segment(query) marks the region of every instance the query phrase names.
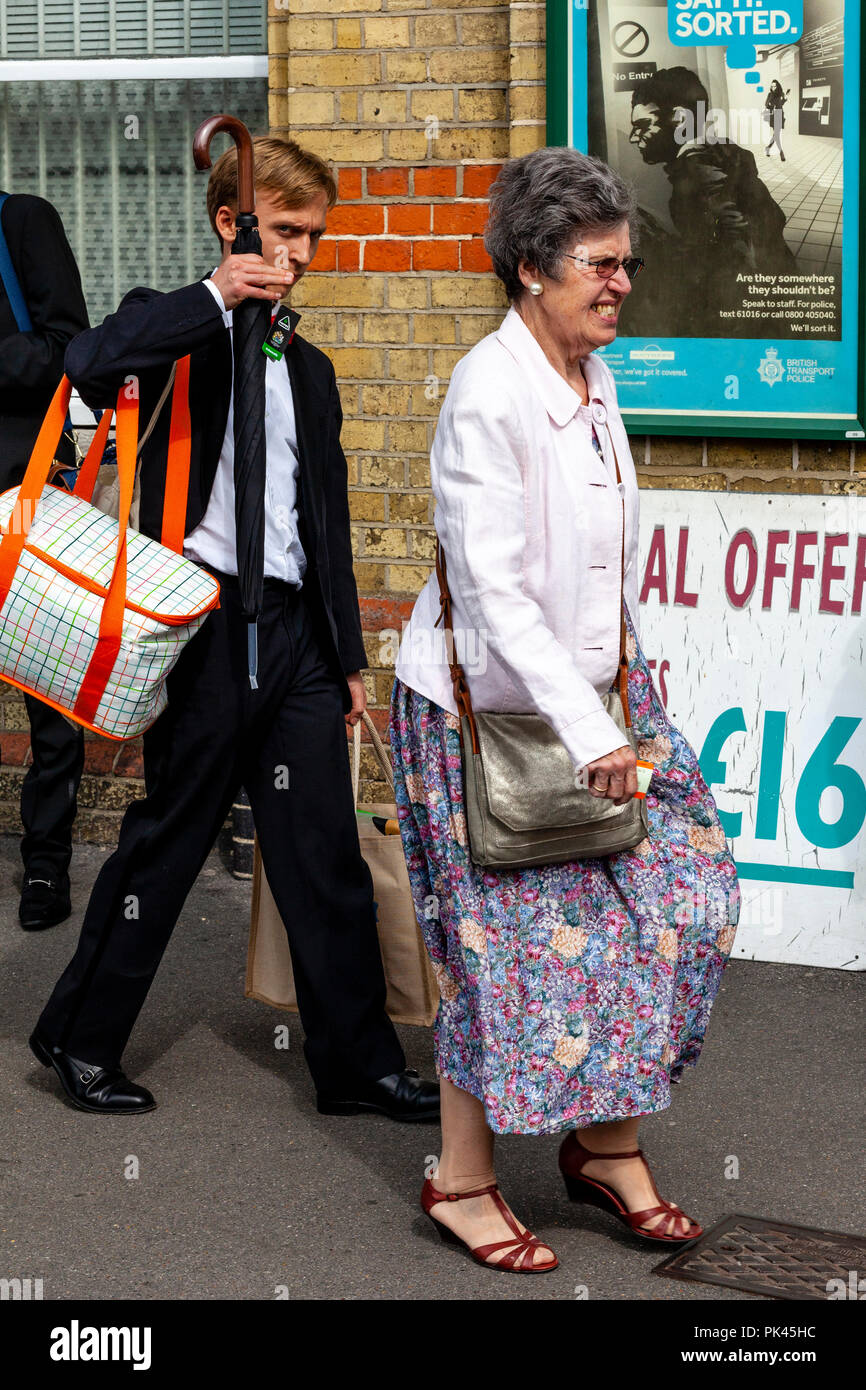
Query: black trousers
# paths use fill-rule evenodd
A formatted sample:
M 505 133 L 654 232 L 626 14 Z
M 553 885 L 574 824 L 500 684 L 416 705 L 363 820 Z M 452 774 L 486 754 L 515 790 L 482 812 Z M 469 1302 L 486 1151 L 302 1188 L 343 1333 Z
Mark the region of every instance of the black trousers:
M 57 879 L 68 872 L 72 851 L 72 828 L 77 808 L 77 795 L 84 764 L 84 742 L 82 728 L 71 725 L 57 710 L 26 694 L 24 699 L 30 723 L 32 763 L 23 781 L 21 799 L 21 815 L 24 831 L 21 843 L 21 852 L 27 875 Z
M 116 849 L 96 879 L 76 951 L 40 1017 L 40 1032 L 75 1057 L 104 1066 L 117 1065 L 184 903 L 242 784 L 249 795 L 267 878 L 288 933 L 308 1063 L 318 1091 L 345 1093 L 347 1081 L 378 1078 L 404 1068 L 405 1058 L 384 1006 L 385 984 L 377 936 L 371 874 L 360 852 L 353 803 L 340 682 L 323 657 L 307 592 L 266 579 L 264 607 L 258 626 L 258 690 L 250 689 L 247 671 L 247 625 L 242 615 L 236 579 L 215 572 L 222 585 L 220 604 L 184 649 L 167 682 L 168 707 L 144 737 L 146 797 L 128 807 Z

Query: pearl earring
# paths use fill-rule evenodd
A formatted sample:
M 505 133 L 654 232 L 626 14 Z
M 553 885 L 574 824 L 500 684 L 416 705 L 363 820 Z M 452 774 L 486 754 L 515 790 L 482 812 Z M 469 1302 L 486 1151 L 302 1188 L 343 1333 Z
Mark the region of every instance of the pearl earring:
M 542 294 L 544 288 L 542 283 L 536 280 L 536 281 L 531 282 L 528 288 L 531 294 L 538 296 Z

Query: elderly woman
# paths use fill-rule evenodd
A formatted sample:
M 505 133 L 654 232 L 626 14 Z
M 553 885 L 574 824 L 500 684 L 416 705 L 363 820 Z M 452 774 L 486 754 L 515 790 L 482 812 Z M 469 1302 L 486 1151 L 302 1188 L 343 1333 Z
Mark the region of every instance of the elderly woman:
M 551 726 L 596 795 L 622 805 L 636 792 L 636 757 L 600 698 L 613 687 L 620 656 L 620 593 L 624 593 L 629 704 L 640 757 L 655 765 L 646 804 L 650 834 L 631 850 L 526 869 L 484 871 L 473 862 L 466 827 L 459 718 L 438 620 L 441 602 L 435 573 L 418 598 L 402 642 L 393 686 L 390 729 L 401 831 L 417 913 L 441 987 L 435 1041 L 442 1096 L 442 1149 L 438 1169 L 424 1185 L 421 1204 L 445 1238 L 464 1242 L 480 1262 L 526 1274 L 553 1269 L 557 1257 L 516 1219 L 495 1184 L 493 1135 L 567 1132 L 558 1158 L 571 1198 L 604 1207 L 641 1237 L 670 1244 L 695 1238 L 702 1228 L 673 1202 L 662 1200 L 637 1142 L 640 1118 L 670 1106 L 670 1087 L 698 1057 L 740 910 L 735 868 L 694 751 L 666 716 L 638 639 L 638 489 L 610 370 L 595 353 L 615 342 L 619 312 L 642 263 L 630 250 L 630 193 L 609 167 L 574 150 L 551 147 L 506 163 L 492 189 L 486 245 L 512 304 L 499 328 L 476 345 L 454 370 L 431 453 L 436 526 L 448 568 L 456 646 L 476 710 L 538 714 Z

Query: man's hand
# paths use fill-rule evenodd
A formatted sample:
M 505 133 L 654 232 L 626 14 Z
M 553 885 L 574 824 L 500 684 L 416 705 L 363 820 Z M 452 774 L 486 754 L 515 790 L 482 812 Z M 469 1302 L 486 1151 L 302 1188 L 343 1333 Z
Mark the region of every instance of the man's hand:
M 612 800 L 616 805 L 623 805 L 635 795 L 638 789 L 636 770 L 636 754 L 630 745 L 625 745 L 587 765 L 588 789 L 592 795 Z
M 346 724 L 350 727 L 354 727 L 358 722 L 366 707 L 367 702 L 366 691 L 361 673 L 357 672 L 346 676 L 352 699 L 352 710 L 345 715 Z
M 249 253 L 227 256 L 210 278 L 220 291 L 227 310 L 232 310 L 246 298 L 251 297 L 275 302 L 279 300 L 293 283 L 295 278 L 293 272 L 266 263 L 261 255 Z

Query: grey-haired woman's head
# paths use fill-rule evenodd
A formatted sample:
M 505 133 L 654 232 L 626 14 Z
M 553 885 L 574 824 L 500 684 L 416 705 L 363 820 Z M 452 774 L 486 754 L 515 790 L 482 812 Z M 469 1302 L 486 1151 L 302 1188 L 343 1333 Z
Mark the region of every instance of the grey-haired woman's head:
M 525 289 L 518 270 L 524 261 L 553 280 L 561 279 L 565 269 L 565 258 L 575 243 L 594 233 L 610 231 L 631 220 L 635 207 L 633 196 L 624 181 L 601 160 L 569 147 L 545 147 L 506 162 L 491 188 L 489 216 L 484 241 L 495 270 L 511 300 L 520 299 Z

